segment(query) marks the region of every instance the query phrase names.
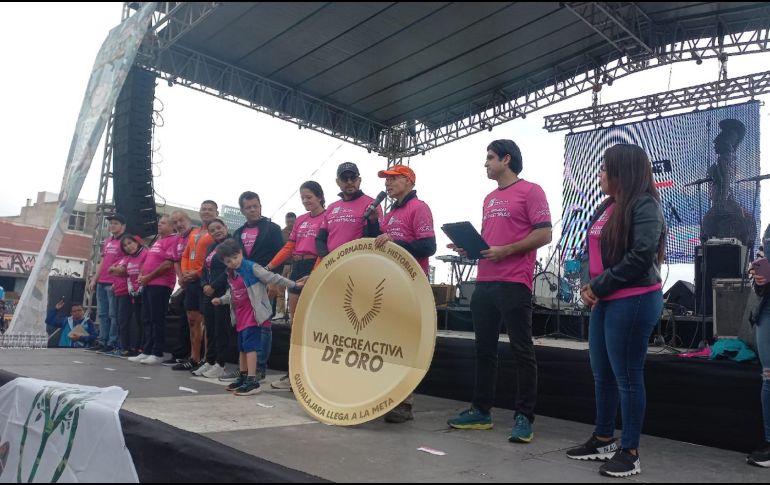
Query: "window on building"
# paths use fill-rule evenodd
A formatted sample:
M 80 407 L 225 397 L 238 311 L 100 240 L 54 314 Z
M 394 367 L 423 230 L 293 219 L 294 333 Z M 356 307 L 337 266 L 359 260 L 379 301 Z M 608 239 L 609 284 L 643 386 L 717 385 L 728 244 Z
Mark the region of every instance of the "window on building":
M 79 211 L 73 211 L 69 218 L 68 229 L 76 231 L 84 231 L 85 227 L 86 213 Z

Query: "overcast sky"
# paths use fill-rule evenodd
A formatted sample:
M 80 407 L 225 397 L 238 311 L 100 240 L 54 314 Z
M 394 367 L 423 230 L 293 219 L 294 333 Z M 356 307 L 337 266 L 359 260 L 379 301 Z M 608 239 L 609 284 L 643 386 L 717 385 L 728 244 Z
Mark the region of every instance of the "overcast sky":
M 238 194 L 247 189 L 260 193 L 264 214 L 282 224 L 285 211 L 304 212 L 296 191 L 304 180 L 315 179 L 323 185 L 328 203 L 336 199 L 335 170 L 339 162 L 355 161 L 363 175 L 362 190 L 373 196 L 385 187 L 375 173 L 386 165 L 386 160 L 362 149 L 310 130 L 299 130 L 296 126 L 196 91 L 160 82 L 156 90 L 156 108 L 162 108 L 163 125 L 155 129 L 155 187 L 159 202 L 165 199 L 174 204 L 195 207 L 205 198 L 236 207 Z M 78 112 L 95 57 L 109 30 L 120 21 L 122 3 L 12 4 L 0 4 L 0 42 L 4 67 L 0 82 L 0 158 L 3 186 L 0 196 L 0 216 L 17 215 L 28 197 L 34 200 L 38 191 L 58 192 Z M 511 138 L 520 146 L 525 164 L 521 177 L 543 186 L 556 221 L 561 210 L 565 131 L 551 134 L 543 130 L 543 115 L 590 106 L 591 96 L 587 93 L 527 116 L 445 146 L 409 160 L 417 175 L 417 193 L 433 210 L 440 254 L 450 254 L 440 227 L 443 223 L 468 220 L 480 228 L 481 202 L 496 185 L 486 178 L 484 164 L 487 144 L 494 139 Z M 717 80 L 719 66 L 713 61 L 697 66 L 693 63 L 662 67 L 621 79 L 602 90 L 601 102 L 610 102 Z M 770 70 L 770 54 L 754 54 L 729 59 L 728 72 L 730 77 Z M 80 197 L 86 200 L 96 200 L 102 152 L 100 148 Z M 770 138 L 767 133 L 768 107 L 761 106 L 761 150 L 764 155 L 770 150 Z M 691 265 L 673 266 L 666 287 L 680 279 L 693 280 Z M 437 282 L 448 281 L 447 264 L 431 261 L 437 268 Z M 769 190 L 760 195 L 763 208 L 770 207 Z M 761 173 L 770 172 L 767 156 L 762 156 Z M 762 229 L 768 224 L 770 212 L 762 213 Z M 553 233 L 556 242 L 559 231 L 558 225 Z M 545 247 L 538 256 L 548 256 Z

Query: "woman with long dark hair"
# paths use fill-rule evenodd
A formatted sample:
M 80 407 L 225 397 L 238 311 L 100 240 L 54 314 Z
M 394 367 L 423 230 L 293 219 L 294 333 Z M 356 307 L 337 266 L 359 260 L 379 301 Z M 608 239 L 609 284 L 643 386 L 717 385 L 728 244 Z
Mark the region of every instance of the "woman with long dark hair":
M 752 265 L 751 273 L 753 277 L 755 291 L 761 299 L 758 306 L 754 309 L 752 321 L 755 325 L 757 351 L 762 369 L 761 403 L 764 427 L 764 440 L 747 458 L 747 463 L 766 468 L 770 467 L 770 284 L 770 280 Z M 759 256 L 764 259 L 770 252 L 770 225 L 765 230 L 762 241 L 763 246 Z
M 325 210 L 325 200 L 323 190 L 320 184 L 314 181 L 307 181 L 300 186 L 300 193 L 302 204 L 308 212 L 298 217 L 287 242 L 284 246 L 265 268 L 271 271 L 278 267 L 291 257 L 292 261 L 292 271 L 289 279 L 296 281 L 310 274 L 319 256 L 316 247 L 316 238 L 320 231 Z M 289 323 L 293 318 L 302 287 L 289 289 L 288 301 Z M 279 380 L 271 383 L 272 387 L 279 389 L 290 389 L 291 385 L 288 374 Z
M 646 404 L 644 367 L 650 335 L 661 316 L 663 303 L 660 267 L 664 259 L 666 229 L 648 155 L 638 145 L 618 144 L 606 150 L 599 174 L 601 189 L 608 196 L 599 207 L 590 224 L 587 239 L 590 281 L 581 288 L 581 298 L 591 309 L 589 329 L 589 353 L 595 384 L 596 406 L 596 426 L 592 437 L 584 444 L 567 452 L 568 457 L 581 460 L 610 460 L 599 468 L 603 476 L 624 477 L 640 473 L 639 444 Z M 618 404 L 621 408 L 622 432 L 619 447 L 614 434 Z
M 142 300 L 142 293 L 143 287 L 138 283 L 138 278 L 147 255 L 146 247 L 141 237 L 126 233 L 120 239 L 120 246 L 124 256 L 110 271 L 120 282 L 117 286 L 116 298 L 118 315 L 120 348 L 114 355 L 131 358 L 139 355 L 143 342 L 143 333 L 148 322 L 145 308 L 143 313 Z M 138 325 L 132 325 L 135 320 Z

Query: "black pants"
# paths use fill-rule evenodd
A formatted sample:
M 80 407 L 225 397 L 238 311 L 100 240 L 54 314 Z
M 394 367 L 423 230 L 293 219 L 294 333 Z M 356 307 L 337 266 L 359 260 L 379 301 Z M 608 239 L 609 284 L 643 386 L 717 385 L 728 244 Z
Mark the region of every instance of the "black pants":
M 172 310 L 175 315 L 179 315 L 179 319 L 176 328 L 177 337 L 175 346 L 171 351 L 173 358 L 178 359 L 184 359 L 190 356 L 191 345 L 189 324 L 187 318 L 186 311 L 184 308 L 184 303 L 185 293 L 182 291 L 171 299 L 170 305 Z
M 203 310 L 205 322 L 207 339 L 206 360 L 211 365 L 217 364 L 224 366 L 226 361 L 229 345 L 229 341 L 231 322 L 229 305 L 220 305 L 216 306 L 211 303 L 211 298 L 204 296 Z
M 146 325 L 144 331 L 144 341 L 143 352 L 148 355 L 152 354 L 159 357 L 163 357 L 165 341 L 165 333 L 166 315 L 168 308 L 169 300 L 172 290 L 166 286 L 153 285 L 145 287 L 143 296 L 144 298 L 143 304 L 147 307 L 149 316 L 150 325 Z
M 146 309 L 142 304 L 142 296 L 121 295 L 116 297 L 117 303 L 119 327 L 120 331 L 120 349 L 135 351 L 142 347 L 143 329 L 145 326 L 149 326 L 148 318 L 145 311 Z
M 496 388 L 498 364 L 498 344 L 501 321 L 505 324 L 509 337 L 514 360 L 516 380 L 516 392 L 515 409 L 533 422 L 537 395 L 537 365 L 532 337 L 532 315 L 531 292 L 524 284 L 504 282 L 478 282 L 471 301 L 471 306 L 476 342 L 476 378 L 473 405 L 483 412 L 488 413 L 493 406 Z

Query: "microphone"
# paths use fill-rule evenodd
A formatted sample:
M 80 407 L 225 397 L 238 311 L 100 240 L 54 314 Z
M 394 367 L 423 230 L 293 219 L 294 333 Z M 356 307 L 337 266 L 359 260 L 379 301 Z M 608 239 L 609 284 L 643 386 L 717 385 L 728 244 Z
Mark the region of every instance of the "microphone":
M 364 213 L 363 217 L 368 218 L 373 211 L 375 211 L 382 201 L 387 197 L 387 193 L 385 191 L 381 191 L 374 200 L 371 205 L 369 205 Z
M 694 185 L 698 185 L 709 182 L 713 182 L 713 178 L 711 177 L 707 177 L 705 178 L 699 179 L 684 185 L 683 187 L 686 187 Z
M 747 178 L 735 181 L 738 183 L 745 182 L 757 181 L 761 181 L 766 179 L 770 179 L 770 174 L 766 174 L 768 175 L 761 175 Z

